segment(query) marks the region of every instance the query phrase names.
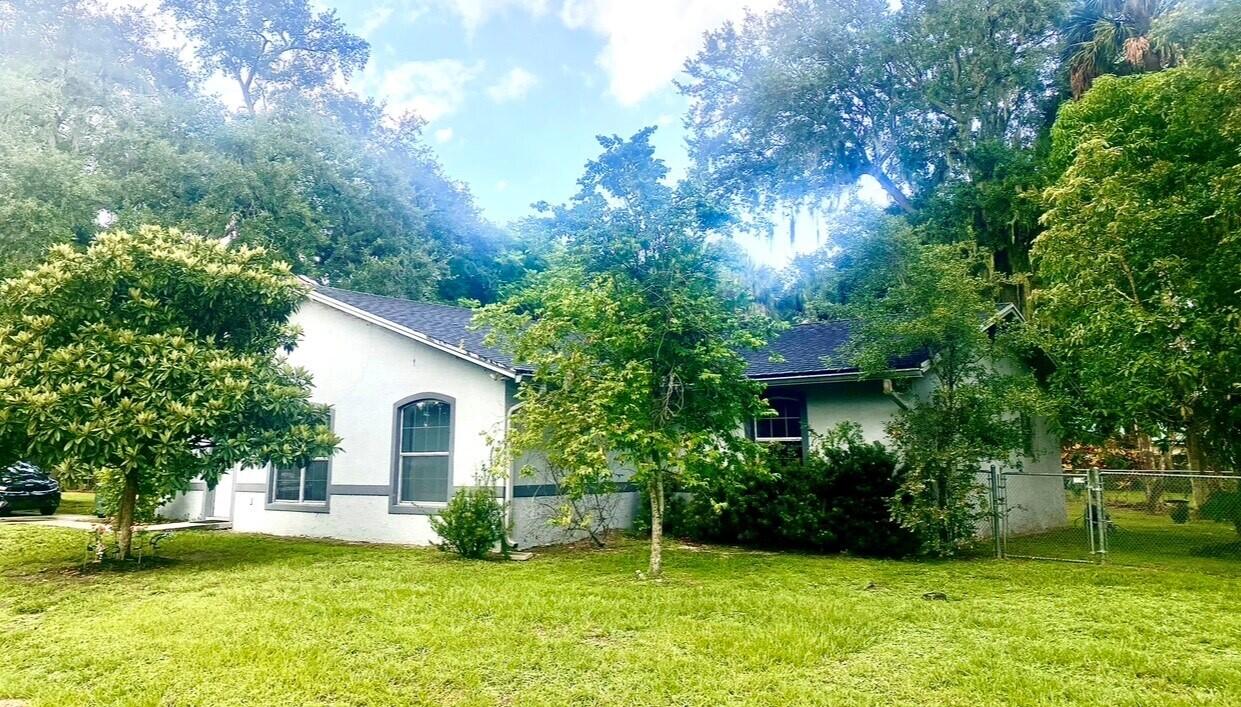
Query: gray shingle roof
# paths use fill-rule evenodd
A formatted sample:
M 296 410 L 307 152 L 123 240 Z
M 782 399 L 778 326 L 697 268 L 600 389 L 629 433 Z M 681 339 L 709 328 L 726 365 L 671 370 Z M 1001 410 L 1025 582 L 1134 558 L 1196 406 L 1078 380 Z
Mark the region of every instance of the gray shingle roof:
M 750 377 L 759 379 L 792 376 L 835 374 L 857 372 L 857 368 L 842 361 L 835 360 L 849 339 L 851 322 L 844 320 L 803 324 L 789 328 L 773 341 L 767 349 L 759 351 L 751 351 L 744 354 L 748 364 L 747 371 Z M 923 353 L 916 353 L 893 361 L 890 366 L 894 369 L 906 369 L 918 367 L 926 357 Z M 778 353 L 784 360 L 773 363 L 770 359 L 773 352 Z
M 313 289 L 319 294 L 424 335 L 445 345 L 463 350 L 469 355 L 513 371 L 528 372 L 528 367 L 519 364 L 515 366 L 510 356 L 484 344 L 485 332 L 469 330 L 472 310 L 449 305 L 426 303 L 351 291 L 314 284 Z M 757 379 L 855 372 L 857 368 L 824 359 L 837 355 L 848 340 L 850 323 L 843 320 L 799 325 L 784 331 L 766 350 L 747 352 L 748 374 Z M 917 367 L 925 357 L 919 353 L 893 361 L 892 368 L 897 369 Z M 784 360 L 776 364 L 770 360 L 772 351 L 778 352 Z

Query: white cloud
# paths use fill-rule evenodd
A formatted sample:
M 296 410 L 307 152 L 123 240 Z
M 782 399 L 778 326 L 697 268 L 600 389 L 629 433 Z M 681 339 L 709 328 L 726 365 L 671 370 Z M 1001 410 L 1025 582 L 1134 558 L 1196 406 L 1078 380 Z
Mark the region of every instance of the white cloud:
M 454 135 L 454 129 L 450 128 L 442 128 L 435 131 L 434 134 L 435 140 L 439 143 L 446 143 L 452 140 Z
M 465 102 L 467 85 L 475 80 L 484 67 L 481 62 L 469 65 L 453 58 L 427 61 L 415 61 L 402 63 L 383 73 L 371 88 L 378 97 L 385 101 L 388 113 L 392 115 L 399 115 L 412 110 L 430 123 L 455 112 Z
M 514 67 L 509 71 L 498 81 L 487 89 L 488 94 L 495 103 L 502 103 L 523 98 L 539 81 L 537 76 L 521 67 Z
M 779 0 L 565 0 L 560 15 L 562 21 L 569 29 L 585 28 L 603 36 L 607 42 L 596 61 L 609 75 L 611 94 L 623 105 L 632 105 L 669 84 L 680 72 L 685 60 L 697 52 L 701 45 L 703 33 L 718 27 L 727 21 L 738 21 L 744 17 L 746 9 L 759 13 L 773 9 Z
M 394 8 L 389 5 L 381 5 L 367 12 L 359 26 L 358 31 L 362 37 L 369 37 L 388 22 L 394 13 Z
M 510 185 L 509 180 L 502 179 L 496 182 L 495 187 L 497 191 L 502 192 L 506 191 Z
M 537 17 L 546 13 L 548 8 L 548 0 L 440 0 L 452 11 L 459 16 L 468 35 L 473 35 L 476 30 L 494 16 L 513 9 L 522 10 Z

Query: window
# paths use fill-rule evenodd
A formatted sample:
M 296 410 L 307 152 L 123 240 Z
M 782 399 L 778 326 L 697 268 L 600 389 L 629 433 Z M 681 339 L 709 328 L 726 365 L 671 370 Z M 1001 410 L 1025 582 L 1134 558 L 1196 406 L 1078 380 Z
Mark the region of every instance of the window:
M 451 471 L 450 454 L 452 439 L 452 405 L 447 401 L 427 398 L 413 401 L 399 409 L 399 461 L 396 496 L 398 503 L 444 503 L 448 501 L 451 488 Z
M 274 488 L 272 501 L 282 503 L 326 503 L 329 475 L 329 462 L 326 458 L 314 460 L 302 468 L 281 467 L 274 471 Z
M 273 468 L 269 485 L 269 507 L 275 510 L 301 510 L 326 513 L 329 497 L 330 471 L 330 459 L 326 457 L 312 459 L 306 466 L 296 467 L 290 466 Z M 328 425 L 334 428 L 334 415 L 329 411 Z M 289 508 L 289 503 L 301 506 L 301 508 Z
M 800 399 L 785 397 L 774 397 L 767 400 L 768 404 L 775 412 L 775 416 L 757 418 L 754 423 L 754 437 L 756 441 L 781 445 L 800 458 L 802 454 L 803 436 L 803 403 Z

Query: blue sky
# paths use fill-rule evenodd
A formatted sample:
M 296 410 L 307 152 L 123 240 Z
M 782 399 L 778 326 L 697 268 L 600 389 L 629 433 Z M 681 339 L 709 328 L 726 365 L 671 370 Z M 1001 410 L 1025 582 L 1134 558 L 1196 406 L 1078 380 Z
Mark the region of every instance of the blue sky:
M 532 201 L 564 201 L 572 194 L 585 162 L 598 153 L 597 134 L 631 135 L 649 124 L 658 126 L 654 144 L 677 178 L 688 165 L 682 121 L 688 105 L 672 84 L 682 65 L 700 46 L 703 31 L 742 17 L 747 8 L 761 11 L 774 5 L 774 0 L 327 0 L 351 29 L 363 35 L 373 45 L 370 65 L 351 84 L 358 90 L 386 101 L 392 113 L 411 108 L 427 120 L 426 134 L 450 175 L 467 183 L 487 216 L 500 224 L 529 214 Z M 784 238 L 741 238 L 741 245 L 757 259 L 779 266 L 795 252 L 815 246 L 811 223 L 798 229 L 806 235 L 794 247 Z
M 486 214 L 500 223 L 529 213 L 529 203 L 541 199 L 560 201 L 570 195 L 584 162 L 598 151 L 594 136 L 600 133 L 629 135 L 648 125 L 658 125 L 656 143 L 660 154 L 678 174 L 686 164 L 681 121 L 687 104 L 671 84 L 681 62 L 693 51 L 702 29 L 739 14 L 745 2 L 557 2 L 541 0 L 328 0 L 351 29 L 364 35 L 372 45 L 372 59 L 364 74 L 352 81 L 357 89 L 387 101 L 392 112 L 411 107 L 428 120 L 427 135 L 451 175 L 468 182 Z M 655 14 L 684 26 L 633 38 L 625 35 L 643 25 L 642 16 L 655 5 L 684 6 Z

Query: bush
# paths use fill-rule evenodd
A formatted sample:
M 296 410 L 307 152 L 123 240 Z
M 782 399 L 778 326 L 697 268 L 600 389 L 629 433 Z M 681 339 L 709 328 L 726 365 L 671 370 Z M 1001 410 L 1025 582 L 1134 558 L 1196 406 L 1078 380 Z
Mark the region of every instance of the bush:
M 499 543 L 503 543 L 505 533 L 503 512 L 500 504 L 496 502 L 493 489 L 485 486 L 476 486 L 458 490 L 440 515 L 430 519 L 431 526 L 441 539 L 440 549 L 455 552 L 465 558 L 480 559 Z
M 687 538 L 693 536 L 693 527 L 688 516 L 688 505 L 685 497 L 670 484 L 666 491 L 663 524 L 663 534 L 670 537 Z M 638 493 L 639 501 L 629 532 L 636 537 L 648 537 L 651 529 L 651 506 L 649 494 L 640 488 Z
M 791 458 L 780 447 L 768 450 L 766 468 L 730 483 L 719 483 L 694 495 L 686 510 L 689 534 L 697 539 L 826 552 L 844 552 L 872 556 L 904 556 L 918 549 L 915 537 L 891 519 L 890 500 L 901 486 L 895 457 L 879 443 L 864 442 L 858 426 L 847 422 L 816 441 L 803 460 Z

